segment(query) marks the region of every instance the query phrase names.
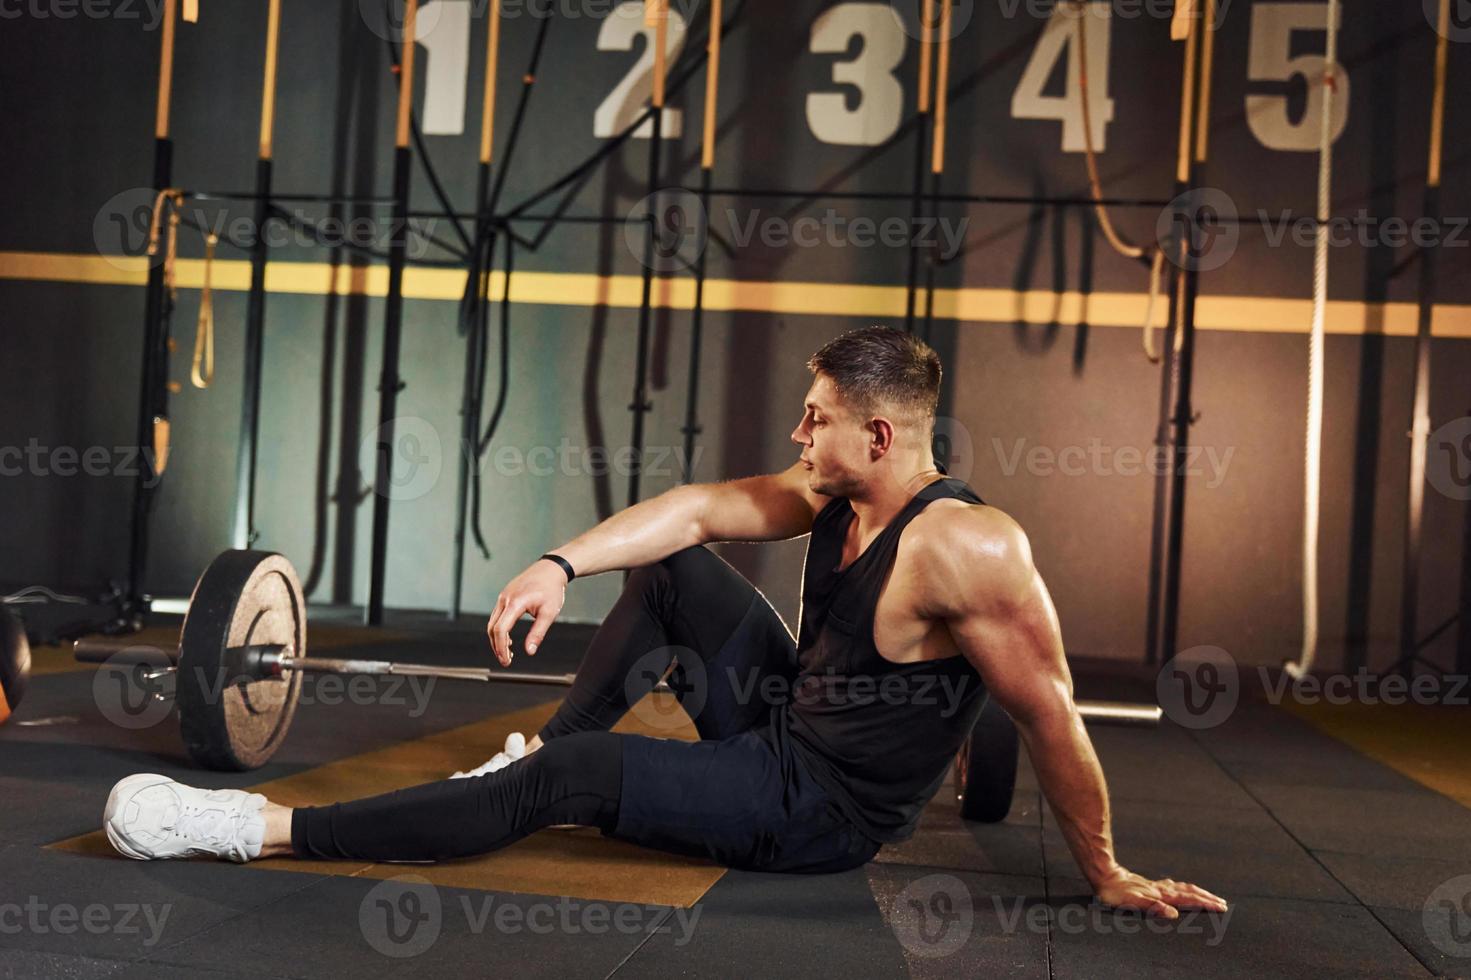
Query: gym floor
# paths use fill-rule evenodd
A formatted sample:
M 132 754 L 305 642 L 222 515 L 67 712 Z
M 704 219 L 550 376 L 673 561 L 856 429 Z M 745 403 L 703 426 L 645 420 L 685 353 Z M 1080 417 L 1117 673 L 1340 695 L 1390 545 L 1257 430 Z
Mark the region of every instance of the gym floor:
M 123 774 L 152 770 L 205 786 L 258 787 L 282 802 L 325 802 L 413 784 L 483 762 L 511 729 L 533 730 L 561 693 L 557 687 L 442 682 L 416 687 L 390 680 L 310 678 L 287 743 L 267 767 L 247 774 L 206 773 L 189 767 L 170 714 L 124 711 L 116 677 L 74 664 L 62 649 L 42 648 L 25 702 L 0 735 L 0 977 L 388 976 L 408 968 L 425 975 L 490 975 L 501 965 L 525 977 L 817 975 L 1083 977 L 1471 976 L 1471 942 L 1435 923 L 1438 904 L 1471 902 L 1471 771 L 1465 710 L 1315 712 L 1277 707 L 1248 686 L 1228 720 L 1210 729 L 1093 727 L 1110 788 L 1118 854 L 1140 872 L 1195 880 L 1234 903 L 1228 915 L 1193 915 L 1169 924 L 1101 912 L 1092 905 L 1024 759 L 1011 815 L 1001 825 L 966 824 L 948 790 L 936 795 L 915 837 L 854 872 L 816 877 L 745 873 L 625 846 L 586 830 L 547 830 L 492 856 L 439 865 L 136 863 L 115 856 L 97 831 L 108 788 Z M 314 625 L 313 649 L 321 654 L 465 664 L 487 662 L 478 623 L 452 629 L 402 617 L 383 631 Z M 526 670 L 573 671 L 589 628 L 560 625 Z M 1139 681 L 1081 663 L 1075 666 L 1080 697 L 1117 697 Z M 687 724 L 658 734 L 691 737 Z

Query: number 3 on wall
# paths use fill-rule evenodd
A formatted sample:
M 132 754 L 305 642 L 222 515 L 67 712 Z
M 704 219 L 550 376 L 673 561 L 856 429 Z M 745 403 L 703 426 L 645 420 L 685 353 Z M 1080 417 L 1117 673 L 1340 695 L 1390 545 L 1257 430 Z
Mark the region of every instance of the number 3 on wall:
M 832 64 L 832 83 L 857 90 L 858 99 L 851 109 L 845 92 L 808 93 L 805 114 L 812 134 L 823 142 L 841 145 L 872 146 L 885 142 L 898 130 L 903 112 L 904 90 L 894 73 L 903 59 L 907 41 L 892 6 L 880 3 L 842 3 L 827 10 L 812 24 L 809 51 L 819 54 L 844 54 L 855 36 L 862 40 L 857 57 Z
M 1326 57 L 1318 55 L 1291 56 L 1292 34 L 1301 31 L 1327 32 L 1328 26 L 1328 6 L 1324 3 L 1253 4 L 1248 76 L 1251 81 L 1288 82 L 1297 77 L 1306 83 L 1306 109 L 1296 123 L 1289 116 L 1288 97 L 1283 94 L 1250 94 L 1245 99 L 1248 127 L 1263 145 L 1280 151 L 1314 151 L 1318 150 L 1324 101 L 1322 81 L 1327 66 Z M 1332 73 L 1339 84 L 1332 104 L 1331 135 L 1335 142 L 1347 125 L 1350 103 L 1349 77 L 1340 65 L 1334 64 Z

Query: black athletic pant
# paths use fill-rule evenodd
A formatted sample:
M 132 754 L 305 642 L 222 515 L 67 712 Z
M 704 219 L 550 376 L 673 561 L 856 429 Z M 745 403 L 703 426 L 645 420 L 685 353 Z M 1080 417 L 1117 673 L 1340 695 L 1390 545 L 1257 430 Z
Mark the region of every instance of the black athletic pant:
M 796 871 L 839 870 L 865 862 L 879 846 L 862 836 L 803 768 L 779 757 L 760 733 L 778 699 L 770 693 L 788 691 L 797 671 L 794 641 L 776 612 L 752 584 L 707 549 L 690 548 L 632 572 L 617 603 L 594 636 L 567 697 L 541 732 L 543 748 L 493 774 L 438 782 L 349 803 L 295 810 L 292 828 L 293 849 L 299 857 L 380 860 L 439 860 L 487 852 L 555 823 L 595 826 L 611 836 L 737 866 Z M 697 743 L 612 734 L 608 730 L 652 688 L 673 662 L 669 682 L 702 737 Z

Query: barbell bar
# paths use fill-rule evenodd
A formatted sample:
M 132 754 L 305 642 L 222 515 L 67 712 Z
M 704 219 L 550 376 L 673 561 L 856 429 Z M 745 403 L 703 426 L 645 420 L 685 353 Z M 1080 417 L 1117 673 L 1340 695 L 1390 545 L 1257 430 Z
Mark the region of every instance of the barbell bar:
M 282 676 L 287 671 L 348 675 L 433 677 L 446 680 L 541 685 L 570 687 L 576 679 L 576 673 L 543 673 L 372 660 L 300 657 L 290 654 L 284 646 L 267 645 L 242 649 L 237 653 L 247 660 L 254 657 L 259 659 L 259 669 L 249 674 L 257 679 Z M 82 639 L 74 643 L 74 655 L 78 662 L 118 666 L 175 667 L 178 659 L 157 647 L 144 645 L 126 646 L 115 640 Z M 1156 726 L 1163 716 L 1160 706 L 1128 702 L 1080 699 L 1074 702 L 1084 721 L 1121 725 Z M 662 681 L 659 687 L 669 689 Z

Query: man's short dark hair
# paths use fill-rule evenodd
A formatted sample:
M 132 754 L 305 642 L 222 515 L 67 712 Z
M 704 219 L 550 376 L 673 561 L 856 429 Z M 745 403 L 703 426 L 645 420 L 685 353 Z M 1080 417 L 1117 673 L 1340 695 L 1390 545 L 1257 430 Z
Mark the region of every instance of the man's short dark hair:
M 826 344 L 811 357 L 807 364 L 810 371 L 830 378 L 839 394 L 862 415 L 878 415 L 885 406 L 907 416 L 909 421 L 923 425 L 931 424 L 936 413 L 942 374 L 941 362 L 936 352 L 924 342 L 906 331 L 886 326 L 871 326 L 847 332 Z

